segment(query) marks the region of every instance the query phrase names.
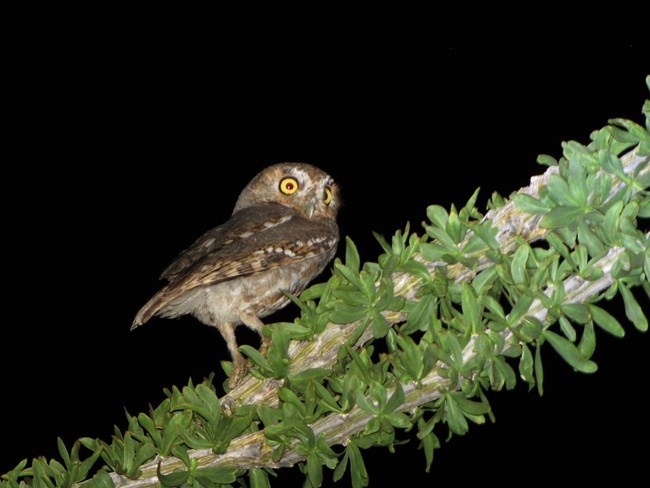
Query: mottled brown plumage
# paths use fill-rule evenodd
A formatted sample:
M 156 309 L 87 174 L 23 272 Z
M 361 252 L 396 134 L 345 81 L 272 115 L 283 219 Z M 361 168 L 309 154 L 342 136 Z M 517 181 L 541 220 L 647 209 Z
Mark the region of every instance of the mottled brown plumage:
M 185 314 L 192 314 L 203 323 L 216 327 L 225 339 L 233 359 L 233 371 L 230 378 L 231 388 L 239 381 L 245 372 L 244 359 L 239 351 L 234 332 L 236 325 L 244 324 L 260 334 L 263 324 L 260 319 L 284 307 L 289 302 L 282 290 L 298 295 L 334 256 L 339 237 L 336 216 L 340 203 L 338 188 L 330 176 L 314 166 L 301 163 L 283 163 L 268 167 L 256 176 L 241 192 L 231 218 L 223 224 L 207 232 L 184 251 L 163 271 L 161 276 L 170 282 L 151 298 L 136 315 L 132 329 L 147 322 L 152 316 L 175 317 Z

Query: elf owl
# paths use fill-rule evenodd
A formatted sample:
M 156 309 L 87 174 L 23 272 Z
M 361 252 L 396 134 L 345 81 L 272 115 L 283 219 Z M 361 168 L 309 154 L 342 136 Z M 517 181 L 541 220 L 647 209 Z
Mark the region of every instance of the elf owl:
M 148 301 L 136 315 L 131 330 L 145 323 L 154 316 L 173 317 L 190 314 L 203 323 L 217 328 L 225 340 L 233 361 L 229 382 L 232 389 L 246 373 L 246 362 L 239 350 L 234 329 L 242 323 L 262 336 L 263 318 L 287 305 L 289 301 L 283 291 L 298 294 L 320 273 L 335 254 L 339 236 L 336 216 L 340 205 L 339 188 L 330 176 L 316 167 L 301 163 L 282 163 L 268 167 L 253 178 L 240 194 L 229 220 L 201 236 L 163 271 L 161 277 L 170 281 Z M 263 337 L 262 348 L 268 347 L 268 343 Z

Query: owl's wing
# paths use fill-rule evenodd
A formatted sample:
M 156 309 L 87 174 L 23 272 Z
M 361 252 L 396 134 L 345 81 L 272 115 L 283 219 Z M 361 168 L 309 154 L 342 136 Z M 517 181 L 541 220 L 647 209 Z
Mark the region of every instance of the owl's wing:
M 174 262 L 181 262 L 187 252 L 194 253 L 187 260 L 188 264 L 182 264 L 180 270 L 171 274 L 173 280 L 155 295 L 137 314 L 133 327 L 145 322 L 169 303 L 192 289 L 213 285 L 220 282 L 292 264 L 302 260 L 333 252 L 338 242 L 338 229 L 335 222 L 317 222 L 306 219 L 297 212 L 282 206 L 268 204 L 262 207 L 251 207 L 234 214 L 226 224 L 220 235 L 220 241 L 209 245 L 201 238 Z
M 178 257 L 171 262 L 160 275 L 160 279 L 164 278 L 171 282 L 175 281 L 199 261 L 208 256 L 214 255 L 227 246 L 244 238 L 285 222 L 289 220 L 292 216 L 286 207 L 279 205 L 271 204 L 264 206 L 264 213 L 252 212 L 248 209 L 242 210 L 225 223 L 208 231 L 200 237 L 189 247 L 180 253 Z M 264 218 L 260 219 L 261 214 Z
M 222 238 L 223 234 L 227 232 L 224 225 L 222 225 L 208 231 L 200 237 L 189 247 L 180 253 L 165 269 L 161 274 L 159 279 L 166 279 L 171 282 L 178 278 L 181 274 L 206 255 L 219 249 L 222 245 L 224 239 Z

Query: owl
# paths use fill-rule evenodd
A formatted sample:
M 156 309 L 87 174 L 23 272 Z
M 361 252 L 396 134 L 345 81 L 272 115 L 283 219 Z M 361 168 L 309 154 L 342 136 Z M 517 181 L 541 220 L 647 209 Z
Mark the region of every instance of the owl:
M 217 328 L 225 340 L 233 361 L 228 387 L 235 387 L 246 373 L 246 362 L 239 350 L 234 329 L 242 323 L 262 336 L 262 349 L 268 348 L 269 342 L 262 335 L 263 318 L 286 306 L 289 301 L 283 291 L 299 295 L 334 257 L 339 239 L 336 217 L 340 204 L 339 188 L 330 176 L 318 168 L 305 163 L 281 163 L 266 168 L 251 180 L 239 195 L 231 217 L 226 222 L 202 235 L 164 270 L 161 276 L 169 282 L 141 308 L 135 317 L 131 330 L 145 323 L 154 316 L 173 317 L 190 314 L 203 323 Z

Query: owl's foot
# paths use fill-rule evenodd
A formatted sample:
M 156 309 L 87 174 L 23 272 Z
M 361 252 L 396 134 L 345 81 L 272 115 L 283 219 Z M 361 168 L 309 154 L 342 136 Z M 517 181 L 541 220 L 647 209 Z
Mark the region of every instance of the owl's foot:
M 270 335 L 268 336 L 262 336 L 262 341 L 260 346 L 259 351 L 262 355 L 266 357 L 269 349 L 272 344 L 272 339 Z
M 250 367 L 248 361 L 240 354 L 233 357 L 232 367 L 228 381 L 228 388 L 231 390 L 235 388 L 241 382 L 248 372 Z

